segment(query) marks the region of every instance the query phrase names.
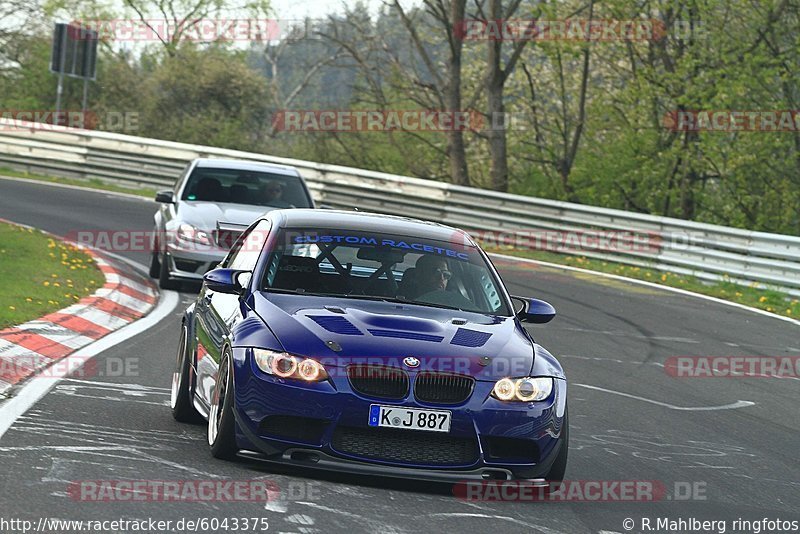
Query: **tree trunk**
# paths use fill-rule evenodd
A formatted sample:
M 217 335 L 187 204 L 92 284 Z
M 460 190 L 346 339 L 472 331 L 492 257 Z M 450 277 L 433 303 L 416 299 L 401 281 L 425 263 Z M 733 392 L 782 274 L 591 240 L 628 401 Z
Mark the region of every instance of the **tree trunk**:
M 498 39 L 488 39 L 488 55 L 487 62 L 488 70 L 486 80 L 489 130 L 488 134 L 491 159 L 490 177 L 491 181 L 491 188 L 496 191 L 507 192 L 509 187 L 507 156 L 506 133 L 504 128 L 495 128 L 494 124 L 503 124 L 504 105 L 503 100 L 505 77 L 501 64 L 502 41 Z M 489 19 L 497 21 L 503 18 L 501 0 L 489 0 Z
M 461 85 L 462 57 L 463 39 L 451 33 L 450 41 L 451 51 L 448 64 L 448 82 L 445 89 L 447 109 L 453 112 L 460 112 L 462 104 Z M 470 185 L 464 139 L 464 134 L 462 130 L 454 128 L 447 133 L 448 146 L 447 146 L 452 182 L 458 185 Z M 451 12 L 450 21 L 453 29 L 464 20 L 466 0 L 451 0 Z

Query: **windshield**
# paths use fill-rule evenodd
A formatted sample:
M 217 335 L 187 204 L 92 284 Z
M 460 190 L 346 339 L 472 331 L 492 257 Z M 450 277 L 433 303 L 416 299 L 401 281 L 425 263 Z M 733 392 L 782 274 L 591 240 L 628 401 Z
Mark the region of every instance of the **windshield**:
M 497 280 L 476 247 L 461 244 L 395 235 L 325 229 L 286 229 L 278 236 L 276 248 L 272 252 L 261 285 L 262 290 L 345 297 L 390 300 L 483 313 L 510 315 Z
M 218 168 L 196 167 L 190 176 L 183 192 L 182 200 L 233 203 L 284 208 L 305 208 L 312 207 L 300 177 L 246 170 Z

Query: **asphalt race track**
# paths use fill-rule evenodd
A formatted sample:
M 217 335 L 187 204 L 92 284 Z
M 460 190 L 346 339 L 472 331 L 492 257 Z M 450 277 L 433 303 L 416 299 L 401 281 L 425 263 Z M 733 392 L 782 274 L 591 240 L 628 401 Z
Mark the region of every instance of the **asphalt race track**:
M 657 481 L 667 492 L 656 502 L 494 502 L 462 500 L 453 496 L 448 486 L 280 469 L 245 460 L 233 464 L 212 459 L 206 447 L 204 427 L 174 422 L 167 404 L 181 309 L 194 297 L 186 287 L 178 308 L 156 326 L 97 356 L 97 368 L 105 369 L 104 360 L 138 359 L 138 373 L 64 380 L 16 422 L 0 440 L 0 509 L 3 517 L 97 520 L 136 519 L 267 518 L 270 532 L 511 532 L 574 533 L 625 532 L 623 520 L 633 518 L 636 532 L 644 532 L 641 518 L 649 518 L 654 529 L 658 518 L 727 521 L 727 532 L 734 532 L 733 520 L 799 520 L 800 516 L 800 383 L 797 378 L 674 378 L 665 373 L 663 362 L 671 356 L 800 356 L 800 329 L 794 324 L 717 303 L 635 284 L 526 264 L 497 262 L 513 294 L 536 296 L 551 302 L 560 314 L 551 324 L 531 328 L 535 338 L 562 360 L 570 382 L 571 447 L 567 478 L 577 481 Z M 151 230 L 155 202 L 0 179 L 0 217 L 64 235 L 85 229 Z M 77 499 L 71 489 L 82 480 L 271 480 L 281 492 L 271 502 L 88 502 Z M 148 260 L 146 252 L 127 252 L 122 255 L 144 265 Z

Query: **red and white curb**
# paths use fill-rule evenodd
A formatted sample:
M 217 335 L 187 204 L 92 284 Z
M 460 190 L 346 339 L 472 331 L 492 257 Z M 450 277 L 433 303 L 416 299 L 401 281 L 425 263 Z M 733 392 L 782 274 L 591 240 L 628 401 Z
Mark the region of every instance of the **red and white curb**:
M 103 258 L 93 251 L 83 248 L 92 256 L 105 277 L 104 286 L 75 304 L 35 320 L 0 331 L 0 397 L 4 395 L 11 387 L 32 376 L 44 372 L 80 349 L 144 316 L 154 308 L 158 299 L 158 293 L 154 284 L 125 263 Z

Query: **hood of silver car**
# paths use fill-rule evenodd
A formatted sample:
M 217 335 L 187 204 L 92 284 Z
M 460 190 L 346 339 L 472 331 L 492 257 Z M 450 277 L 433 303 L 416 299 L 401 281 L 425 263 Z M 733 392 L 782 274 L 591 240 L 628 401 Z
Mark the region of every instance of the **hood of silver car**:
M 228 203 L 220 203 L 201 201 L 180 201 L 177 206 L 177 219 L 203 230 L 210 231 L 215 229 L 218 221 L 240 224 L 249 225 L 265 213 L 274 209 L 266 206 L 258 206 Z

